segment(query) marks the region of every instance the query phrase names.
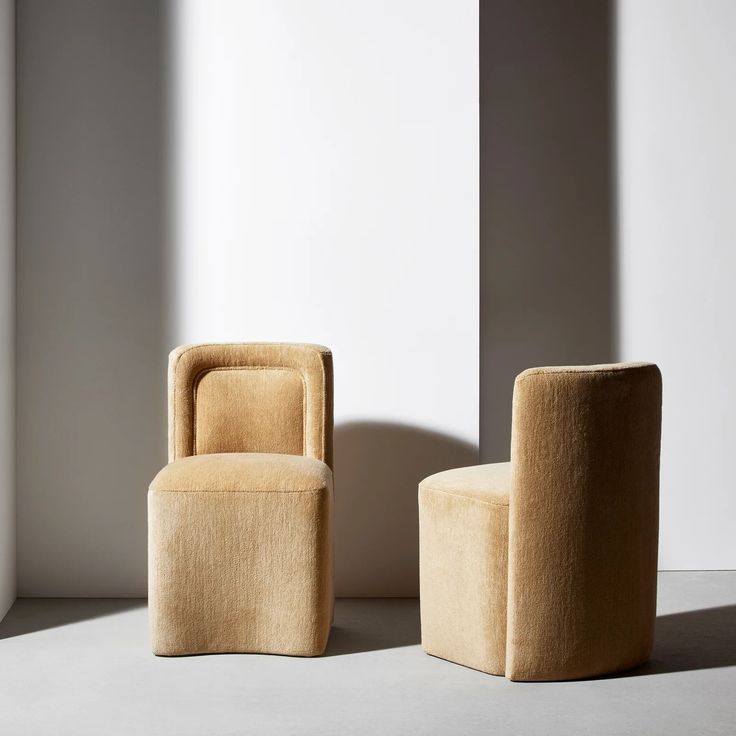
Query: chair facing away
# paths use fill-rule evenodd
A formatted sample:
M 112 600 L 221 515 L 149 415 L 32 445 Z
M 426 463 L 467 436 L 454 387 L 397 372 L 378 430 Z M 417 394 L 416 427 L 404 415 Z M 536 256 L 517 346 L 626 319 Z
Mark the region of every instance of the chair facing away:
M 448 470 L 423 480 L 419 489 L 421 626 L 423 648 L 430 654 L 493 674 L 524 681 L 577 679 L 625 670 L 645 662 L 651 654 L 656 610 L 660 430 L 661 422 L 661 375 L 656 365 L 641 363 L 529 369 L 518 376 L 514 386 L 511 462 Z
M 152 648 L 155 654 L 170 655 L 224 652 L 255 652 L 312 656 L 324 652 L 331 624 L 333 604 L 332 513 L 332 359 L 329 350 L 320 346 L 289 344 L 216 344 L 185 346 L 172 351 L 169 362 L 169 464 L 154 478 L 148 493 L 149 537 L 149 605 Z

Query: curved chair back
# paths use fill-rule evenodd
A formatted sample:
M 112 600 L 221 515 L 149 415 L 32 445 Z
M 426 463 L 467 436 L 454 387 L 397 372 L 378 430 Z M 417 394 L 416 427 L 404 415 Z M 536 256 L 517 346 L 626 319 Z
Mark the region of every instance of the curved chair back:
M 210 344 L 183 346 L 173 351 L 169 358 L 169 461 L 192 455 L 239 452 L 281 453 L 314 457 L 332 466 L 333 397 L 332 356 L 327 348 L 314 345 L 266 343 L 244 343 L 240 344 Z
M 518 375 L 514 391 L 511 459 L 512 477 L 509 511 L 509 572 L 506 677 L 521 680 L 573 679 L 626 669 L 649 659 L 656 611 L 656 592 L 661 401 L 661 375 L 656 365 L 640 363 L 578 367 L 536 368 Z

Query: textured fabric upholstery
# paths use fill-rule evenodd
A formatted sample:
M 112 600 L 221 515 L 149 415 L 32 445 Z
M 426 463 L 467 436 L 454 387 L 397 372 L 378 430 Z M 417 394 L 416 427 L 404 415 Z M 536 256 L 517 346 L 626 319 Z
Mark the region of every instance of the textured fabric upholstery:
M 431 654 L 495 674 L 503 674 L 505 663 L 505 628 L 507 585 L 507 546 L 510 463 L 448 470 L 429 477 L 420 483 L 420 556 L 421 562 L 420 593 L 423 647 Z
M 557 680 L 594 676 L 630 668 L 646 661 L 651 652 L 656 605 L 661 379 L 659 369 L 653 364 L 619 364 L 581 367 L 536 368 L 524 372 L 517 378 L 514 391 L 511 463 L 448 471 L 428 478 L 419 486 L 422 643 L 428 653 L 515 680 Z
M 331 471 L 324 463 L 312 458 L 272 453 L 221 453 L 186 457 L 169 464 L 159 472 L 150 485 L 150 490 L 164 492 L 234 492 L 246 493 L 269 492 L 278 493 L 315 491 L 325 488 L 331 481 Z
M 196 454 L 227 452 L 273 452 L 311 456 L 332 465 L 332 359 L 329 349 L 313 345 L 258 343 L 183 346 L 171 352 L 169 363 L 169 461 Z
M 333 605 L 333 493 L 331 463 L 332 431 L 332 368 L 330 352 L 318 346 L 267 344 L 187 346 L 171 353 L 169 377 L 169 431 L 171 462 L 153 479 L 148 492 L 149 538 L 149 612 L 152 647 L 155 654 L 172 655 L 224 652 L 256 652 L 310 656 L 323 654 L 329 634 Z

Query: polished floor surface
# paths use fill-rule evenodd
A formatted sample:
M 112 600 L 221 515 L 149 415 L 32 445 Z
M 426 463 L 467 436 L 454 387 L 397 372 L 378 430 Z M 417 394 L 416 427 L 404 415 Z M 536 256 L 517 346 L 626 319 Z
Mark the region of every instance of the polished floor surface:
M 148 650 L 145 600 L 19 599 L 0 626 L 0 735 L 167 735 L 228 736 L 237 734 L 404 735 L 438 734 L 611 735 L 641 734 L 686 735 L 736 734 L 736 572 L 660 573 L 657 639 L 652 663 L 622 676 L 564 683 L 513 683 L 425 655 L 420 648 L 418 603 L 413 599 L 339 600 L 327 657 L 313 659 L 250 655 L 227 655 L 156 659 Z

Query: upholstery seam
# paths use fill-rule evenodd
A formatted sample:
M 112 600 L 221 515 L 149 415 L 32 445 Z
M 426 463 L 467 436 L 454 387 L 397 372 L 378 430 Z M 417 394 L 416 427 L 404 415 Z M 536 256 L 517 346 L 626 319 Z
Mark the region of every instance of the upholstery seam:
M 329 490 L 329 486 L 319 486 L 321 487 L 310 489 L 304 489 L 280 491 L 258 490 L 259 491 L 231 490 L 218 489 L 210 490 L 196 489 L 192 490 L 178 489 L 157 489 L 149 488 L 149 491 L 163 493 L 203 493 L 210 494 L 215 493 L 238 494 L 247 494 L 251 495 L 260 494 L 277 495 L 316 493 Z
M 308 442 L 307 433 L 307 414 L 309 403 L 308 386 L 303 372 L 300 369 L 300 375 L 302 382 L 303 389 L 302 398 L 302 456 L 307 456 L 307 446 Z
M 320 459 L 324 462 L 326 458 L 326 394 L 327 390 L 325 361 L 323 356 L 320 362 L 322 377 L 322 389 L 321 393 L 322 411 L 321 443 Z
M 244 346 L 263 347 L 267 347 L 271 346 L 278 347 L 295 347 L 310 348 L 319 353 L 324 354 L 331 354 L 330 349 L 325 346 L 318 346 L 317 344 L 307 343 L 273 342 L 243 342 L 239 343 L 223 342 L 217 342 L 215 343 L 198 343 L 182 346 L 182 351 L 179 356 L 198 348 L 217 347 L 240 347 Z M 317 348 L 324 347 L 323 351 Z
M 177 395 L 176 388 L 178 381 L 178 367 L 183 356 L 193 350 L 204 347 L 213 347 L 217 345 L 216 343 L 206 343 L 202 344 L 196 344 L 185 347 L 180 351 L 173 366 L 172 397 L 172 420 L 173 426 L 172 431 L 173 459 L 177 459 L 176 431 L 177 433 L 176 413 Z M 194 421 L 194 414 L 192 418 Z
M 437 489 L 426 486 L 422 486 L 422 490 L 424 490 L 450 496 L 463 498 L 480 503 L 485 505 L 496 506 L 507 508 L 509 507 L 509 503 L 503 503 L 488 501 L 471 496 L 465 495 L 455 492 Z
M 638 366 L 615 369 L 609 369 L 575 370 L 553 371 L 541 371 L 532 373 L 522 376 L 518 376 L 516 382 L 522 382 L 535 376 L 570 375 L 612 374 L 623 373 L 627 371 L 645 369 L 653 366 L 656 364 L 646 364 Z

